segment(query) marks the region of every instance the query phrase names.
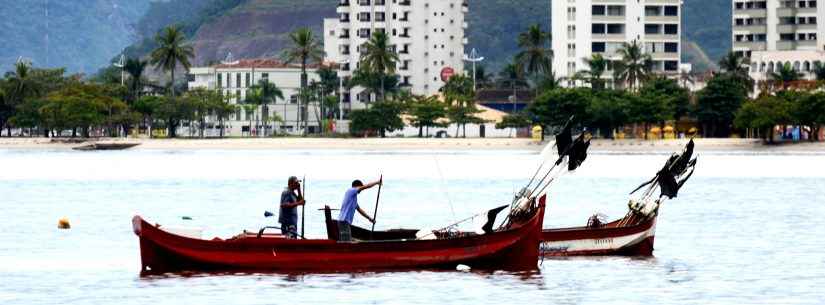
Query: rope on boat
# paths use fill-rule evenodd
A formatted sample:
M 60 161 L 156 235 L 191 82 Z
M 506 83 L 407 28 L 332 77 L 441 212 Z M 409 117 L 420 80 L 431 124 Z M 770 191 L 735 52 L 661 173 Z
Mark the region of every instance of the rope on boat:
M 436 154 L 433 154 L 433 158 L 435 162 L 437 171 L 439 175 L 439 177 L 441 181 L 440 188 L 442 189 L 442 193 L 446 196 L 451 213 L 453 221 L 457 220 L 456 219 L 456 214 L 452 203 L 444 176 L 439 162 Z

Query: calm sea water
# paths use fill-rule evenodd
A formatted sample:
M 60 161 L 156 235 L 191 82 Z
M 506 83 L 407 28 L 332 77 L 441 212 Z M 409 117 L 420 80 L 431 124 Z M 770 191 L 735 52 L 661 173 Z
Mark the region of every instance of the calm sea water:
M 757 155 L 742 153 L 708 153 L 701 156 L 697 173 L 677 198 L 663 206 L 657 230 L 655 258 L 644 259 L 603 257 L 543 260 L 539 273 L 417 272 L 299 275 L 257 274 L 198 275 L 140 278 L 137 236 L 132 233 L 130 219 L 137 213 L 158 224 L 205 227 L 205 237 L 234 235 L 244 229 L 254 230 L 275 221 L 263 217 L 264 210 L 273 210 L 288 175 L 308 176 L 307 234 L 324 237 L 322 205 L 338 206 L 344 191 L 352 179 L 374 180 L 384 173 L 385 180 L 378 217 L 378 228 L 435 228 L 507 202 L 514 190 L 528 179 L 537 164 L 537 154 L 523 151 L 469 152 L 242 151 L 171 151 L 138 149 L 124 152 L 85 152 L 0 149 L 0 304 L 315 304 L 324 303 L 365 304 L 822 304 L 825 300 L 825 230 L 820 224 L 825 215 L 825 155 Z M 595 211 L 617 218 L 626 212 L 627 193 L 654 173 L 668 156 L 661 154 L 595 154 L 578 173 L 562 177 L 552 188 L 545 227 L 583 225 Z M 375 199 L 375 189 L 361 194 L 362 205 L 370 211 Z M 66 216 L 72 221 L 72 230 L 56 230 L 57 219 Z

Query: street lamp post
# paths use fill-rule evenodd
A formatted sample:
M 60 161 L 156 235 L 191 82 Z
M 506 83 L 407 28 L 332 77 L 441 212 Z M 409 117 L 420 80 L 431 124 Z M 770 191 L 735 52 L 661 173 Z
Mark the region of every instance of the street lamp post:
M 478 55 L 476 50 L 474 47 L 468 57 L 465 53 L 464 57 L 464 61 L 472 62 L 473 70 L 473 79 L 474 91 L 477 90 L 477 83 L 476 76 L 477 78 L 476 69 L 476 63 L 483 61 L 485 58 Z
M 126 62 L 125 55 L 123 54 L 121 54 L 119 61 L 115 63 L 112 65 L 121 69 L 121 86 L 124 86 L 125 84 L 124 77 L 125 79 L 125 71 L 124 73 L 125 65 L 125 60 Z

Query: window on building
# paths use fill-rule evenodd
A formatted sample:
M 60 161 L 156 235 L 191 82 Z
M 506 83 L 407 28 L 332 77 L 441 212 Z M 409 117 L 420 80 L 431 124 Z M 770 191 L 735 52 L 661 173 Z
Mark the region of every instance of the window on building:
M 678 53 L 679 49 L 679 44 L 675 42 L 668 42 L 664 44 L 664 51 L 667 53 Z
M 672 72 L 673 71 L 678 71 L 678 61 L 665 61 L 664 64 L 664 70 Z
M 645 16 L 660 16 L 661 14 L 661 7 L 659 6 L 646 6 L 645 9 Z
M 592 24 L 592 34 L 605 34 L 606 30 L 606 25 L 604 24 Z
M 664 9 L 664 15 L 667 16 L 678 16 L 678 6 L 665 6 Z
M 606 50 L 606 43 L 604 42 L 593 42 L 592 45 L 592 53 L 604 53 Z
M 678 33 L 678 24 L 665 24 L 664 27 L 664 33 L 667 35 L 677 35 Z
M 607 33 L 610 34 L 624 34 L 625 32 L 625 25 L 623 24 L 608 24 L 607 27 Z
M 218 73 L 217 76 L 217 86 L 218 88 L 222 88 L 223 86 L 223 75 L 220 73 Z
M 595 16 L 604 16 L 606 13 L 606 7 L 603 5 L 593 5 L 592 8 L 592 15 Z
M 610 16 L 624 16 L 625 14 L 625 7 L 621 5 L 611 5 L 607 6 L 607 15 Z
M 660 34 L 660 25 L 658 24 L 645 24 L 645 34 Z
M 245 83 L 247 87 L 250 87 L 252 84 L 251 80 L 251 76 L 250 73 L 246 73 L 245 76 Z

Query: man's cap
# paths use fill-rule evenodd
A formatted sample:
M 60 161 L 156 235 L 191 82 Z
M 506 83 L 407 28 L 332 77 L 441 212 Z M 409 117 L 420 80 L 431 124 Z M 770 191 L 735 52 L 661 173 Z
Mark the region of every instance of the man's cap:
M 363 186 L 363 183 L 359 180 L 354 180 L 352 183 L 352 187 L 358 187 Z
M 295 176 L 290 176 L 288 179 L 288 183 L 296 182 L 300 182 L 300 180 Z

